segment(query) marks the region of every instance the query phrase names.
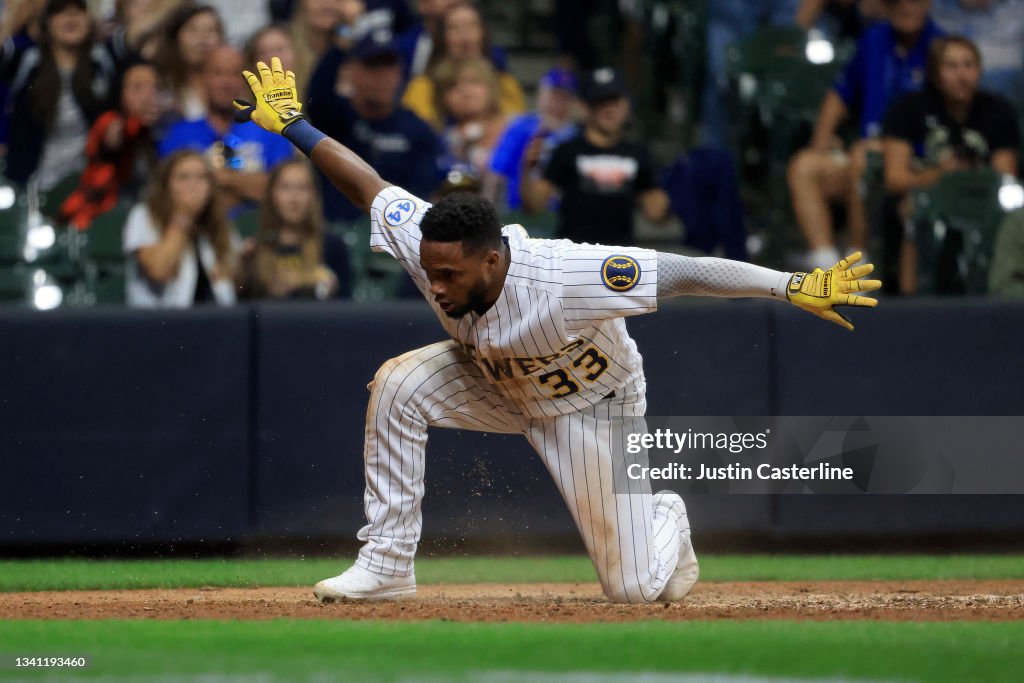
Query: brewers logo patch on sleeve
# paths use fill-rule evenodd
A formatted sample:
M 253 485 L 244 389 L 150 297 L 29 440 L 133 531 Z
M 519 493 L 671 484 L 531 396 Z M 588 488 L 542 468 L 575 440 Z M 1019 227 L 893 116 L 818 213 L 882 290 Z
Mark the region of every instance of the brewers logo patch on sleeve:
M 612 255 L 604 260 L 601 270 L 603 283 L 608 289 L 618 292 L 625 292 L 631 290 L 639 283 L 641 276 L 641 269 L 639 263 L 631 257 L 624 255 Z

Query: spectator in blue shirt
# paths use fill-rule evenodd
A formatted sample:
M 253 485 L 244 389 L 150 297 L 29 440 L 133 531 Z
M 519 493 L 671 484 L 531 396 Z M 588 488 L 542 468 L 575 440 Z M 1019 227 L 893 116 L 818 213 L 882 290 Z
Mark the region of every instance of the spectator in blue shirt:
M 270 169 L 279 162 L 293 156 L 293 148 L 286 139 L 263 130 L 253 122 L 235 123 L 233 99 L 240 96 L 245 85 L 241 73 L 244 67 L 241 53 L 228 45 L 215 48 L 208 56 L 203 73 L 202 85 L 208 106 L 205 118 L 181 121 L 171 127 L 160 146 L 160 156 L 166 156 L 179 149 L 192 149 L 206 154 L 216 171 L 217 185 L 225 207 L 235 213 L 244 208 L 254 208 L 265 192 Z
M 841 256 L 835 244 L 829 201 L 845 203 L 847 209 L 848 249 L 865 251 L 868 223 L 860 188 L 868 152 L 882 151 L 878 137 L 887 105 L 901 93 L 919 90 L 924 83 L 929 44 L 941 33 L 929 17 L 931 0 L 885 0 L 888 20 L 867 29 L 859 42 L 854 56 L 824 98 L 810 145 L 792 158 L 788 172 L 788 181 L 797 221 L 810 249 L 808 266 L 835 262 Z M 858 140 L 845 151 L 837 133 L 841 122 L 856 115 Z
M 536 111 L 519 116 L 510 123 L 494 149 L 490 164 L 490 171 L 484 180 L 484 193 L 495 204 L 517 212 L 522 207 L 519 188 L 524 156 L 530 143 L 541 145 L 540 167 L 544 167 L 554 147 L 575 135 L 578 104 L 576 97 L 576 79 L 567 69 L 556 67 L 547 72 L 539 82 Z
M 390 32 L 376 29 L 358 41 L 347 56 L 339 47 L 332 47 L 319 62 L 310 80 L 310 96 L 303 111 L 314 126 L 351 149 L 378 170 L 381 176 L 419 196 L 429 196 L 444 177 L 438 163 L 442 153 L 440 141 L 431 128 L 413 113 L 397 104 L 402 78 L 400 55 Z M 329 221 L 353 221 L 363 218 L 363 210 L 355 207 L 321 176 L 325 215 Z M 348 59 L 350 95 L 338 95 L 335 88 L 337 70 Z

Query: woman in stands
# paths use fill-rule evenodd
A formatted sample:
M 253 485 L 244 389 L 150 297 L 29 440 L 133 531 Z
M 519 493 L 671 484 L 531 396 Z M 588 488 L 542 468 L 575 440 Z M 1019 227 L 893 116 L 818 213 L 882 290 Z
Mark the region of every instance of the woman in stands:
M 351 0 L 298 0 L 288 28 L 294 50 L 295 60 L 293 69 L 300 92 L 304 89 L 316 65 L 333 42 L 346 27 L 353 28 L 364 8 L 364 3 Z
M 156 308 L 184 308 L 197 304 L 214 303 L 228 306 L 235 302 L 234 255 L 237 239 L 233 234 L 214 190 L 215 176 L 209 162 L 200 154 L 191 150 L 174 152 L 162 163 L 151 182 L 146 202 L 135 206 L 129 214 L 124 231 L 124 250 L 128 259 L 127 302 L 130 306 Z
M 123 31 L 116 32 L 105 44 L 94 41 L 94 28 L 85 0 L 48 0 L 38 16 L 32 10 L 16 13 L 23 25 L 11 27 L 14 35 L 0 46 L 0 78 L 10 85 L 8 100 L 11 105 L 9 144 L 5 176 L 19 183 L 26 183 L 33 176 L 44 191 L 52 188 L 68 175 L 83 170 L 85 162 L 84 150 L 89 127 L 117 96 L 116 82 L 122 69 L 135 56 Z
M 930 188 L 949 172 L 990 167 L 1005 175 L 1017 175 L 1020 136 L 1013 104 L 1000 95 L 979 89 L 982 67 L 980 51 L 970 40 L 959 36 L 948 36 L 932 41 L 928 58 L 926 87 L 918 92 L 906 94 L 894 101 L 887 111 L 883 124 L 885 187 L 890 195 L 886 209 L 887 234 L 897 247 L 902 228 L 913 212 L 912 191 Z M 915 244 L 907 233 L 900 248 L 900 292 L 906 294 L 915 293 L 917 288 L 917 254 Z
M 57 219 L 80 230 L 86 230 L 96 217 L 112 209 L 120 203 L 134 203 L 147 183 L 156 159 L 156 150 L 152 140 L 152 128 L 160 118 L 159 77 L 155 67 L 140 61 L 126 70 L 121 80 L 121 106 L 107 111 L 99 117 L 90 130 L 85 150 L 88 163 L 76 189 L 62 203 Z
M 327 299 L 338 289 L 338 278 L 323 264 L 323 222 L 319 196 L 310 165 L 303 159 L 294 159 L 280 163 L 271 173 L 261 209 L 259 230 L 254 246 L 245 252 L 240 270 L 239 284 L 243 296 L 250 299 L 265 298 L 285 299 L 308 298 Z
M 525 112 L 526 103 L 522 88 L 514 77 L 503 69 L 497 58 L 499 54 L 492 49 L 489 36 L 482 13 L 475 3 L 459 0 L 446 10 L 440 22 L 440 35 L 434 37 L 434 47 L 425 73 L 415 77 L 410 81 L 403 97 L 403 104 L 438 130 L 443 130 L 446 122 L 436 103 L 436 90 L 438 83 L 438 69 L 451 60 L 486 59 L 495 67 L 497 75 L 500 107 L 504 115 Z
M 168 108 L 184 119 L 195 119 L 205 117 L 206 105 L 201 84 L 202 70 L 207 57 L 213 50 L 224 43 L 224 28 L 218 13 L 212 7 L 188 3 L 181 6 L 168 18 L 155 61 L 162 76 L 169 86 L 171 103 Z
M 499 77 L 489 60 L 482 58 L 448 59 L 441 63 L 435 71 L 437 78 L 437 109 L 443 113 L 444 119 L 448 124 L 443 136 L 449 156 L 447 166 L 462 170 L 476 180 L 482 179 L 489 166 L 490 160 L 498 140 L 506 128 L 508 119 L 501 109 Z
M 285 26 L 277 25 L 268 25 L 255 32 L 246 43 L 244 49 L 246 65 L 253 64 L 260 61 L 269 64 L 272 57 L 278 57 L 281 61 L 284 69 L 294 71 L 296 64 L 296 50 L 291 36 Z

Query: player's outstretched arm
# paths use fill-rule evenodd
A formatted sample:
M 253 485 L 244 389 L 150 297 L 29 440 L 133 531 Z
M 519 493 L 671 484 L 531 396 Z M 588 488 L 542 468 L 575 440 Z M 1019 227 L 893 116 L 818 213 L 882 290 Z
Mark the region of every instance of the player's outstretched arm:
M 348 148 L 329 138 L 310 124 L 301 113 L 301 104 L 296 91 L 294 72 L 283 70 L 279 57 L 273 57 L 269 67 L 263 62 L 257 62 L 258 76 L 249 71 L 242 72 L 253 94 L 254 103 L 236 100 L 236 120 L 243 121 L 251 120 L 266 130 L 283 135 L 308 156 L 319 170 L 355 205 L 367 213 L 378 192 L 389 186 L 372 167 Z
M 658 282 L 657 293 L 659 299 L 685 295 L 697 295 L 727 297 L 746 297 L 785 298 L 795 305 L 824 319 L 850 330 L 854 329 L 852 323 L 834 308 L 845 305 L 871 307 L 877 306 L 877 300 L 856 294 L 880 289 L 882 283 L 878 280 L 862 279 L 873 271 L 873 264 L 853 265 L 863 257 L 860 251 L 852 254 L 825 271 L 819 268 L 810 273 L 789 273 L 777 271 L 742 262 L 716 258 L 693 258 L 670 253 L 658 252 Z

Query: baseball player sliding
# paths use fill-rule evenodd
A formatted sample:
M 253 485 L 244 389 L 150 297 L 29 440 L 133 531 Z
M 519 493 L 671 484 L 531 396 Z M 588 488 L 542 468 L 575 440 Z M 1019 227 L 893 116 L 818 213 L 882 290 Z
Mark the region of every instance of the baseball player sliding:
M 855 293 L 879 289 L 880 281 L 861 279 L 873 271 L 872 264 L 854 266 L 861 254 L 853 254 L 826 271 L 790 274 L 718 258 L 692 258 L 645 249 L 532 239 L 521 226 L 502 226 L 494 207 L 478 195 L 455 193 L 433 205 L 387 182 L 353 152 L 320 132 L 303 118 L 294 78 L 275 57 L 270 64 L 257 63 L 258 75 L 244 71 L 256 104 L 236 102 L 240 116 L 289 139 L 354 203 L 370 213 L 372 247 L 396 258 L 411 276 L 452 339 L 411 351 L 383 364 L 371 382 L 364 451 L 366 524 L 357 534 L 364 543 L 353 566 L 340 575 L 317 583 L 313 593 L 321 601 L 401 598 L 415 593 L 414 557 L 420 537 L 427 428 L 437 426 L 524 435 L 543 460 L 567 504 L 609 600 L 626 603 L 679 600 L 687 594 L 699 576 L 684 502 L 675 492 L 651 493 L 647 482 L 627 492 L 613 492 L 612 424 L 617 420 L 643 417 L 646 407 L 643 361 L 625 326 L 624 317 L 655 311 L 660 299 L 683 295 L 778 298 L 852 330 L 851 322 L 834 309 L 838 305 L 875 306 L 877 301 Z

